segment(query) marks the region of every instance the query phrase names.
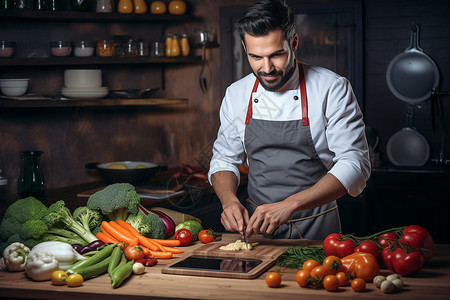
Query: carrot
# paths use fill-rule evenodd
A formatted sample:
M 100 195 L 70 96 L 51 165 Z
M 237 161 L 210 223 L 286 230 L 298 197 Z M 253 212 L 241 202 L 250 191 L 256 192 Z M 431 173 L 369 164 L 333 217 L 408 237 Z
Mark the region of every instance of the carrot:
M 144 257 L 146 258 L 150 258 L 151 256 L 150 249 L 146 247 L 141 244 L 137 245 L 142 249 L 144 253 Z
M 164 249 L 168 252 L 170 252 L 174 254 L 184 253 L 186 251 L 179 249 L 173 247 L 163 246 Z
M 164 259 L 168 259 L 173 257 L 173 253 L 169 252 L 154 251 L 150 250 L 150 254 L 151 252 L 152 257 Z
M 164 246 L 175 247 L 180 245 L 180 240 L 174 239 L 156 239 L 151 239 L 152 241 L 157 242 L 162 245 Z
M 120 225 L 116 222 L 114 221 L 110 221 L 109 224 L 115 229 L 125 235 L 132 237 L 134 236 L 134 234 Z
M 121 226 L 123 228 L 127 230 L 134 236 L 139 237 L 137 236 L 141 235 L 131 224 L 126 222 L 126 221 L 119 219 L 117 222 L 117 224 Z
M 153 251 L 161 251 L 161 250 L 156 244 L 152 242 L 144 236 L 139 236 L 138 239 L 140 243 L 141 244 Z
M 106 221 L 103 221 L 101 224 L 103 225 L 105 230 L 112 236 L 117 239 L 117 240 L 122 241 L 130 245 L 137 245 L 138 243 L 139 242 L 137 237 L 134 237 L 129 234 L 127 235 L 116 229 Z
M 139 242 L 140 243 L 149 248 L 150 250 L 155 251 L 160 251 L 165 252 L 163 246 L 158 243 L 153 241 L 153 240 L 148 238 L 141 234 L 130 224 L 124 221 L 119 219 L 116 224 L 120 226 L 124 229 L 127 230 L 134 236 L 138 238 Z
M 107 235 L 103 232 L 102 233 L 101 231 L 96 234 L 97 239 L 98 239 L 104 242 L 105 243 L 111 243 L 113 244 L 118 242 L 117 240 Z

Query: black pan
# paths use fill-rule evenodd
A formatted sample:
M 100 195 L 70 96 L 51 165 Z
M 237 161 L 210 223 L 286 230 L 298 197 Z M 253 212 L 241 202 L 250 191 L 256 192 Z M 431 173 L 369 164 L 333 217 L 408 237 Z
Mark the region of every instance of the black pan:
M 391 91 L 396 97 L 405 102 L 415 104 L 430 99 L 433 90 L 437 89 L 440 80 L 438 67 L 432 59 L 427 55 L 423 51 L 419 46 L 419 25 L 413 24 L 411 32 L 411 40 L 410 45 L 403 53 L 399 54 L 393 58 L 388 67 L 386 74 L 386 78 L 388 86 Z
M 96 169 L 103 178 L 107 183 L 115 183 L 124 182 L 134 184 L 143 183 L 147 181 L 152 178 L 155 173 L 159 171 L 167 170 L 167 166 L 158 166 L 157 164 L 149 162 L 129 161 L 115 161 L 117 162 L 97 163 L 90 163 L 85 165 L 86 168 L 91 169 Z

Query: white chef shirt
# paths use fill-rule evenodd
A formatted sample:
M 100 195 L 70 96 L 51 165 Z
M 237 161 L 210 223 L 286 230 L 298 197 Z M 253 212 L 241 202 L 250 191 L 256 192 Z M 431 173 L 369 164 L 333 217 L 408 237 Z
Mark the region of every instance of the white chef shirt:
M 345 78 L 331 71 L 324 68 L 303 64 L 306 82 L 308 105 L 308 115 L 312 139 L 317 153 L 324 165 L 343 185 L 349 194 L 355 197 L 362 192 L 370 175 L 370 165 L 369 152 L 365 135 L 363 117 L 349 81 Z M 245 120 L 251 91 L 256 78 L 252 73 L 228 86 L 220 110 L 220 126 L 217 138 L 213 146 L 213 155 L 210 163 L 209 178 L 211 183 L 211 175 L 219 171 L 232 171 L 240 181 L 238 166 L 242 164 L 244 157 Z M 299 83 L 298 66 L 294 74 L 285 86 L 290 87 L 285 92 L 273 92 L 265 90 L 260 83 L 252 99 L 259 99 L 252 103 L 253 109 L 252 118 L 257 119 L 277 121 L 299 120 L 302 116 Z M 299 100 L 293 100 L 296 95 Z

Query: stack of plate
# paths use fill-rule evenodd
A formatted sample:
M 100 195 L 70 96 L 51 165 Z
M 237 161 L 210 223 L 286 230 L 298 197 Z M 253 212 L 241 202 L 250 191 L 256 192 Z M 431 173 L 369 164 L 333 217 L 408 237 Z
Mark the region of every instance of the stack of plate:
M 82 69 L 80 70 L 65 70 L 64 79 L 65 87 L 61 89 L 61 94 L 66 97 L 70 98 L 81 99 L 88 99 L 103 98 L 109 94 L 109 88 L 102 86 L 102 77 L 101 70 L 90 70 Z

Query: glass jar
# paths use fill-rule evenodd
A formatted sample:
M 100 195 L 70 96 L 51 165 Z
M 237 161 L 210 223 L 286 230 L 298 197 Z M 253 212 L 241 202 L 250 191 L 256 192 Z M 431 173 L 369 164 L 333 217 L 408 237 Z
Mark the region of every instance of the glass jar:
M 124 50 L 124 56 L 131 57 L 133 57 L 137 55 L 137 44 L 135 39 L 133 38 L 129 38 L 128 41 Z
M 74 43 L 73 52 L 74 56 L 79 57 L 88 57 L 93 55 L 94 53 L 94 43 L 89 41 L 79 41 L 81 42 L 76 42 Z
M 14 7 L 14 1 L 12 0 L 0 0 L 0 10 L 4 10 L 11 9 Z
M 106 57 L 110 57 L 114 56 L 114 40 L 104 40 L 98 39 L 96 40 L 97 44 L 97 55 L 99 56 Z
M 170 55 L 171 57 L 172 44 L 173 38 L 172 34 L 168 33 L 166 38 L 165 45 L 165 55 L 169 57 Z
M 164 56 L 163 45 L 162 43 L 158 42 L 154 42 L 152 43 L 151 52 L 151 56 L 154 57 L 159 57 Z
M 149 54 L 148 43 L 141 40 L 138 42 L 137 49 L 138 47 L 137 54 L 139 56 L 148 56 Z
M 34 0 L 34 10 L 41 11 L 45 11 L 49 9 L 49 1 L 47 0 Z
M 118 12 L 121 13 L 127 14 L 129 13 L 133 13 L 134 9 L 133 1 L 131 0 L 119 0 L 118 5 Z
M 182 37 L 180 42 L 181 48 L 182 57 L 183 56 L 188 56 L 190 52 L 190 47 L 189 42 L 187 36 L 187 34 L 182 34 Z
M 72 51 L 72 43 L 69 41 L 57 41 L 55 42 L 50 42 L 50 46 L 51 50 L 53 56 L 70 56 Z
M 101 13 L 108 13 L 113 12 L 113 1 L 111 0 L 97 0 L 96 11 L 96 12 Z
M 179 39 L 177 35 L 173 35 L 173 40 L 172 40 L 170 53 L 172 57 L 180 56 L 181 52 L 180 44 Z
M 32 196 L 37 198 L 44 195 L 46 185 L 40 164 L 40 158 L 43 153 L 42 151 L 25 151 L 21 153 L 21 169 L 19 177 L 17 183 L 17 189 L 20 196 L 24 198 L 30 196 Z
M 0 44 L 0 57 L 11 57 L 15 54 L 16 48 L 16 44 L 15 42 L 5 41 L 1 41 Z

